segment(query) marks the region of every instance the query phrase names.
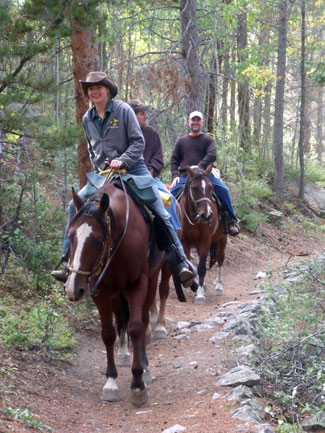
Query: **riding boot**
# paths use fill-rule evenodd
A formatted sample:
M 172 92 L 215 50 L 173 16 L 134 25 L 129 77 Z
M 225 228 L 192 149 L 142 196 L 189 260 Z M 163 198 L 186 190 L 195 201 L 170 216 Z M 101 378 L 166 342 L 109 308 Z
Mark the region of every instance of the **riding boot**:
M 173 242 L 166 249 L 167 259 L 171 269 L 172 274 L 177 277 L 184 288 L 192 287 L 191 286 L 197 274 L 197 271 L 195 267 L 186 257 L 181 255 L 177 247 Z
M 66 265 L 61 269 L 55 269 L 55 270 L 51 272 L 51 276 L 52 276 L 57 280 L 64 283 L 68 280 L 67 279 L 68 273 Z M 68 262 L 69 258 L 69 251 L 64 255 L 62 256 L 59 263 L 56 268 L 57 268 L 64 262 Z
M 197 274 L 196 268 L 186 257 L 184 253 L 182 253 L 177 245 L 177 241 L 181 245 L 178 238 L 174 239 L 173 234 L 176 238 L 177 235 L 171 232 L 167 227 L 162 219 L 159 215 L 155 214 L 154 223 L 155 229 L 157 236 L 157 243 L 160 250 L 165 250 L 167 257 L 168 262 L 170 266 L 173 277 L 180 281 L 180 282 L 184 288 L 190 287 Z
M 228 231 L 230 236 L 237 236 L 240 232 L 240 228 L 239 224 L 235 221 L 233 221 L 233 220 L 229 222 L 228 227 Z

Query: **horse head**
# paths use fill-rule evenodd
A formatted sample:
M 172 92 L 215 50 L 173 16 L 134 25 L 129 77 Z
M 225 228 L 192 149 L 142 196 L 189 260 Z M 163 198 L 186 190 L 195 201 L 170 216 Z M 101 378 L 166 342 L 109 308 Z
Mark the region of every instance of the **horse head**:
M 201 220 L 202 222 L 209 223 L 213 215 L 213 211 L 211 205 L 213 189 L 212 183 L 209 177 L 212 169 L 212 163 L 204 170 L 203 170 L 197 166 L 192 166 L 186 165 L 187 173 L 187 182 L 185 187 L 185 191 L 188 197 L 189 205 L 192 211 L 191 214 L 195 213 L 196 214 L 195 218 Z
M 101 197 L 85 204 L 73 189 L 73 202 L 77 213 L 72 220 L 69 228 L 70 250 L 70 260 L 67 267 L 69 272 L 68 278 L 64 287 L 70 301 L 79 301 L 87 290 L 94 283 L 94 278 L 98 276 L 102 268 L 102 262 L 108 250 L 108 222 L 107 211 L 109 207 L 109 196 L 104 192 Z

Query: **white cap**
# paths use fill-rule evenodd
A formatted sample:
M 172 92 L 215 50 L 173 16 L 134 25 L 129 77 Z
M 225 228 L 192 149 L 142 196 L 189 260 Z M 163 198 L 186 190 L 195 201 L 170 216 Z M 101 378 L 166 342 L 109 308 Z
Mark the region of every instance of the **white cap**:
M 198 111 L 193 111 L 195 112 L 190 113 L 189 118 L 190 120 L 195 117 L 198 117 L 203 120 L 203 115 L 202 113 Z

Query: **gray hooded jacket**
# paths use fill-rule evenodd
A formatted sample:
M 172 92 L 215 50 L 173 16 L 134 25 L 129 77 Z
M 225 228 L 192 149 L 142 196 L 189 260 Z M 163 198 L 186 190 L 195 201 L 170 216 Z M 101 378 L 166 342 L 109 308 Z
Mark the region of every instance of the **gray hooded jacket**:
M 143 135 L 134 112 L 129 105 L 120 100 L 113 100 L 113 106 L 103 138 L 90 117 L 90 108 L 85 114 L 82 120 L 83 126 L 88 144 L 88 149 L 91 161 L 96 171 L 104 170 L 105 166 L 105 159 L 111 160 L 116 159 L 122 160 L 126 168 L 130 168 L 143 158 L 143 153 L 145 145 Z

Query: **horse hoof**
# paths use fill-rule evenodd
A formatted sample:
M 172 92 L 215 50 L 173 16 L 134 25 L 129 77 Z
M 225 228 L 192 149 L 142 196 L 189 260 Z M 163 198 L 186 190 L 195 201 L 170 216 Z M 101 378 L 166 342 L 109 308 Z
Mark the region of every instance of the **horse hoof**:
M 118 387 L 115 379 L 113 378 L 108 378 L 106 384 L 104 385 L 100 399 L 103 401 L 115 402 L 120 400 L 120 395 Z
M 195 298 L 194 303 L 197 304 L 206 304 L 206 297 L 204 296 L 198 296 L 196 297 Z
M 117 355 L 116 358 L 116 365 L 120 367 L 129 367 L 131 366 L 131 362 L 130 355 Z
M 223 287 L 221 283 L 217 283 L 215 287 L 215 293 L 218 297 L 219 296 L 223 294 Z
M 167 336 L 167 332 L 165 328 L 160 328 L 162 329 L 156 329 L 153 334 L 154 339 L 157 340 L 165 339 Z
M 140 407 L 147 403 L 148 401 L 148 396 L 147 389 L 145 388 L 142 390 L 139 389 L 131 390 L 131 403 L 135 406 Z
M 144 376 L 142 376 L 145 383 L 147 385 L 153 382 L 151 381 L 153 380 L 151 374 L 149 370 L 144 370 L 143 375 Z

